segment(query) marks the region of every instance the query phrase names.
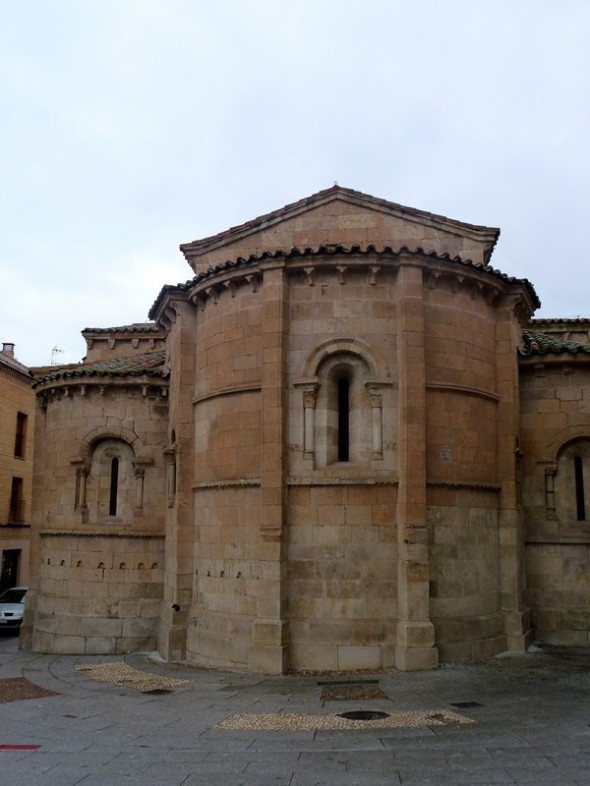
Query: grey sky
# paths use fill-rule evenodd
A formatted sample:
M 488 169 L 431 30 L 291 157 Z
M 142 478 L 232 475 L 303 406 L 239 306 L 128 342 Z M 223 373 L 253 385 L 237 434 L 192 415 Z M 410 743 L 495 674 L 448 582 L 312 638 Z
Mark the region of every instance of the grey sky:
M 543 304 L 536 316 L 590 316 L 590 278 L 585 257 L 590 213 L 590 2 L 583 0 L 213 0 L 0 0 L 0 294 L 0 341 L 15 341 L 18 359 L 29 365 L 49 364 L 54 345 L 63 350 L 59 362 L 78 362 L 86 351 L 79 330 L 144 320 L 161 286 L 191 278 L 177 245 L 218 232 L 337 183 L 386 199 L 472 223 L 501 227 L 502 234 L 491 263 L 506 273 L 531 280 Z

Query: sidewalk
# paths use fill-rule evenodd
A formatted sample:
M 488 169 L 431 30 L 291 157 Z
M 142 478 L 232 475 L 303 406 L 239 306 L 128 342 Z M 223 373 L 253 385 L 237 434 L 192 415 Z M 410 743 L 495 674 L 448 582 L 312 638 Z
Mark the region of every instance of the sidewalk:
M 20 678 L 55 694 L 0 703 L 0 784 L 8 786 L 297 786 L 417 786 L 455 784 L 534 784 L 538 786 L 588 786 L 590 782 L 590 650 L 537 649 L 524 656 L 508 655 L 468 665 L 444 666 L 433 672 L 369 674 L 341 676 L 269 677 L 197 670 L 154 662 L 149 656 L 103 657 L 52 656 L 19 651 L 17 638 L 0 638 L 0 691 L 28 684 L 2 681 Z M 356 722 L 357 728 L 333 728 L 351 723 L 336 717 L 352 710 L 380 711 L 390 716 L 382 720 Z M 107 662 L 119 665 L 94 672 L 86 669 Z

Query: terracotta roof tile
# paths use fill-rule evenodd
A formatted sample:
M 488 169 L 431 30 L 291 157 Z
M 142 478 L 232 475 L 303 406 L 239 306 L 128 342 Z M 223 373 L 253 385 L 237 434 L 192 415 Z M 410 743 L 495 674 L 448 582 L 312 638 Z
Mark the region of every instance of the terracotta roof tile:
M 524 345 L 519 349 L 520 355 L 527 356 L 535 354 L 541 355 L 566 353 L 573 354 L 581 353 L 584 354 L 590 354 L 590 344 L 584 344 L 577 342 L 569 341 L 557 336 L 548 335 L 543 333 L 527 330 L 523 330 L 523 337 Z
M 440 253 L 433 251 L 427 251 L 421 247 L 411 249 L 406 246 L 394 249 L 390 246 L 378 247 L 372 244 L 365 247 L 356 245 L 348 246 L 338 244 L 300 249 L 295 247 L 287 250 L 266 251 L 259 255 L 253 254 L 246 258 L 239 257 L 235 260 L 229 260 L 222 264 L 215 266 L 185 282 L 175 285 L 164 285 L 150 310 L 148 316 L 153 319 L 167 294 L 187 291 L 197 284 L 220 273 L 233 269 L 255 264 L 266 259 L 274 259 L 281 258 L 290 259 L 309 256 L 330 256 L 336 254 L 351 254 L 360 255 L 379 254 L 391 256 L 398 256 L 403 253 L 408 253 L 451 262 L 479 269 L 500 278 L 507 283 L 521 283 L 526 286 L 536 307 L 540 307 L 540 301 L 532 284 L 526 279 L 520 279 L 506 274 L 488 265 L 445 253 Z
M 33 387 L 41 385 L 56 380 L 61 380 L 79 377 L 113 377 L 140 376 L 144 375 L 166 377 L 170 374 L 165 364 L 165 351 L 155 351 L 135 355 L 130 357 L 116 358 L 90 363 L 70 364 L 66 366 L 51 368 L 46 367 L 32 371 L 35 377 Z
M 132 323 L 128 325 L 98 328 L 88 327 L 83 330 L 81 334 L 90 333 L 153 333 L 160 332 L 160 328 L 153 322 L 148 322 L 144 323 Z

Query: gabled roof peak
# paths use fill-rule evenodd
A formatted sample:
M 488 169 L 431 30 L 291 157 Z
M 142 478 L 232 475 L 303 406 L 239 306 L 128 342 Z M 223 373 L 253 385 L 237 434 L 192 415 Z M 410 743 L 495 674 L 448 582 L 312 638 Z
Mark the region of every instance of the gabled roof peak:
M 334 201 L 348 202 L 358 207 L 383 213 L 417 223 L 445 229 L 448 232 L 471 237 L 485 243 L 488 249 L 488 260 L 500 233 L 500 229 L 467 223 L 372 196 L 359 191 L 343 187 L 336 183 L 330 187 L 265 214 L 260 215 L 242 224 L 234 226 L 222 232 L 181 245 L 180 249 L 190 263 L 190 257 L 198 257 L 207 252 L 227 245 L 267 228 L 272 225 L 291 219 Z

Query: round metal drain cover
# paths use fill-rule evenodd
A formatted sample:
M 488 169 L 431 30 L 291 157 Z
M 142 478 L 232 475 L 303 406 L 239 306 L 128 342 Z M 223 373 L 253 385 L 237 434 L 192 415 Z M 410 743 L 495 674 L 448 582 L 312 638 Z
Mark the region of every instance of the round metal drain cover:
M 340 717 L 351 720 L 376 720 L 390 717 L 389 713 L 381 711 L 363 710 L 357 710 L 355 711 L 350 711 L 338 714 L 338 717 Z

